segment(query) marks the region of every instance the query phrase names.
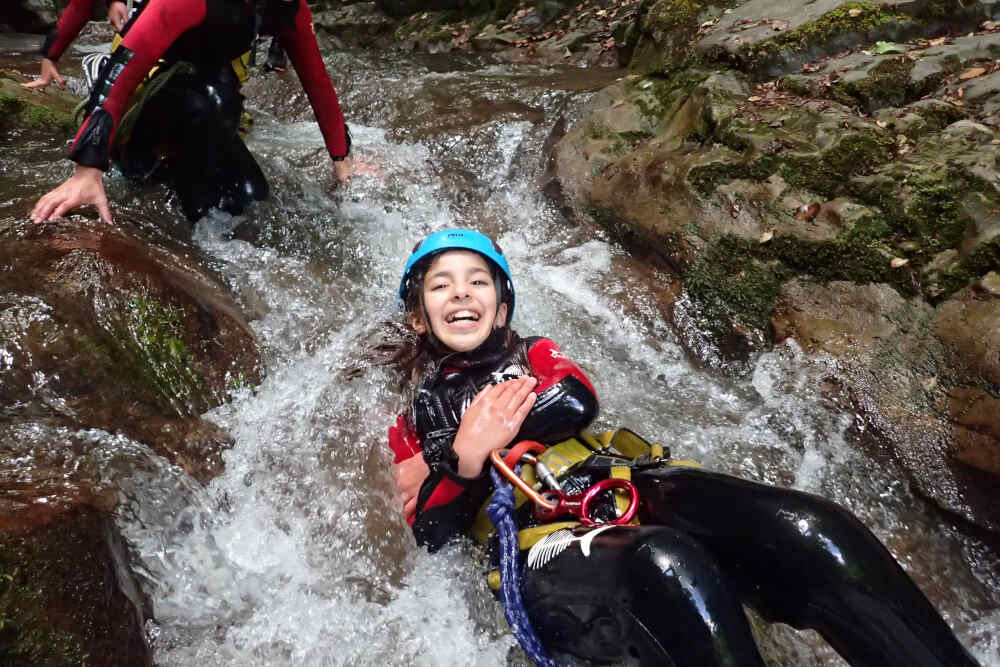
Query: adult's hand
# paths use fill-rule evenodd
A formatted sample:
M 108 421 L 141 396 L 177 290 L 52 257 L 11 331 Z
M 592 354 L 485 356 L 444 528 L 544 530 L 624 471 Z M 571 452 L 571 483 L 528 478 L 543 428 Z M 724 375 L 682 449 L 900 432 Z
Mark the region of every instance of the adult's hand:
M 337 182 L 341 184 L 346 184 L 352 177 L 354 173 L 354 167 L 352 158 L 346 157 L 345 159 L 333 161 L 334 173 Z
M 96 206 L 102 220 L 108 223 L 112 221 L 109 207 L 103 184 L 103 172 L 96 168 L 77 165 L 74 174 L 64 183 L 40 198 L 31 213 L 32 221 L 42 222 L 52 217 L 61 217 L 77 206 L 88 204 Z
M 419 491 L 430 470 L 421 454 L 415 455 L 396 464 L 396 490 L 403 506 L 404 517 L 408 519 L 415 513 Z
M 109 6 L 108 19 L 115 31 L 120 33 L 128 17 L 126 4 L 118 0 L 114 0 Z
M 509 444 L 516 435 L 535 402 L 536 396 L 532 391 L 538 381 L 532 376 L 523 376 L 517 379 L 486 387 L 477 394 L 464 414 L 453 444 L 454 451 L 459 457 L 459 476 L 474 477 L 478 475 L 491 452 Z
M 22 84 L 23 87 L 33 89 L 37 88 L 41 89 L 46 87 L 52 83 L 52 81 L 56 81 L 60 87 L 65 88 L 66 85 L 59 73 L 54 62 L 48 58 L 43 58 L 41 62 L 40 76 L 37 80 Z

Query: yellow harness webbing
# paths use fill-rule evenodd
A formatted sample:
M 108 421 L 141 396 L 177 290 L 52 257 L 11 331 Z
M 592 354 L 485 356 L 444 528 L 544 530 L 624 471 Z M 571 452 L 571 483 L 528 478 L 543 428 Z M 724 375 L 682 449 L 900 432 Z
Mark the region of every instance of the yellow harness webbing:
M 595 453 L 612 454 L 617 453 L 633 460 L 646 456 L 650 462 L 662 460 L 665 453 L 662 445 L 649 443 L 629 429 L 624 428 L 596 434 L 588 431 L 581 431 L 576 437 L 568 439 L 551 446 L 537 458 L 551 470 L 557 479 L 575 465 L 585 460 Z M 528 549 L 543 536 L 564 526 L 563 522 L 526 528 L 519 531 L 519 543 L 522 550 Z M 470 530 L 471 535 L 480 543 L 485 544 L 493 533 L 494 527 L 485 510 L 489 498 L 477 515 Z M 536 490 L 542 486 L 534 471 L 534 466 L 525 465 L 522 470 L 522 479 Z M 611 467 L 611 476 L 631 480 L 631 467 L 624 465 Z M 616 507 L 620 514 L 627 509 L 629 500 L 624 492 L 614 491 Z M 671 466 L 700 466 L 696 461 L 671 459 L 665 463 Z M 524 493 L 515 488 L 515 507 L 519 508 L 528 500 Z

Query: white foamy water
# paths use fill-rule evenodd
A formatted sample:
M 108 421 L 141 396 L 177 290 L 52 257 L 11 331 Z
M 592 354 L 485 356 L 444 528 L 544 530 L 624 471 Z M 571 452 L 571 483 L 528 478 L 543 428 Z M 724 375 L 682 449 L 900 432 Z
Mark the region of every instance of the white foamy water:
M 399 316 L 394 292 L 411 245 L 427 233 L 450 226 L 474 226 L 494 234 L 510 258 L 517 291 L 515 327 L 521 334 L 550 336 L 589 373 L 601 398 L 600 427 L 625 426 L 669 446 L 677 457 L 696 458 L 715 469 L 822 494 L 848 506 L 883 539 L 986 665 L 998 665 L 996 590 L 987 582 L 995 569 L 987 550 L 957 533 L 908 491 L 899 471 L 867 459 L 849 441 L 855 415 L 840 412 L 815 391 L 823 364 L 808 362 L 793 341 L 761 356 L 747 380 L 728 380 L 697 370 L 689 363 L 633 258 L 594 230 L 569 224 L 538 191 L 534 178 L 540 170 L 540 148 L 555 113 L 579 113 L 565 94 L 523 85 L 504 70 L 474 70 L 446 77 L 545 109 L 545 123 L 499 116 L 462 131 L 430 133 L 425 138 L 395 139 L 375 122 L 402 117 L 400 106 L 443 77 L 415 65 L 402 73 L 370 65 L 345 97 L 345 107 L 378 93 L 386 109 L 366 111 L 370 125 L 353 127 L 357 153 L 376 165 L 381 175 L 362 177 L 332 198 L 325 189 L 329 168 L 318 130 L 310 123 L 282 123 L 261 112 L 250 143 L 272 181 L 275 198 L 239 220 L 216 214 L 197 224 L 195 242 L 214 259 L 231 287 L 259 315 L 253 323 L 266 357 L 268 379 L 206 415 L 229 431 L 236 444 L 225 453 L 226 471 L 204 489 L 137 443 L 117 443 L 102 465 L 126 492 L 121 526 L 133 544 L 157 620 L 149 626 L 158 665 L 505 665 L 513 643 L 498 605 L 486 591 L 482 564 L 473 548 L 454 547 L 432 557 L 416 547 L 394 501 L 385 433 L 401 406 L 379 371 L 349 382 L 338 372 L 357 358 L 357 337 L 380 321 Z M 788 632 L 804 664 L 842 665 L 830 650 Z M 241 223 L 262 229 L 255 244 L 232 236 Z M 406 90 L 397 91 L 385 82 L 406 80 Z

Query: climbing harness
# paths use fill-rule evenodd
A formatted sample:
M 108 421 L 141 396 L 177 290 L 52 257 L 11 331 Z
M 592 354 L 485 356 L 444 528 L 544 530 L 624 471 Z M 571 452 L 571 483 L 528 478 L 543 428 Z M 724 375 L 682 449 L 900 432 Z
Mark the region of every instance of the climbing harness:
M 569 513 L 576 516 L 581 525 L 589 527 L 604 523 L 617 525 L 629 523 L 634 517 L 638 506 L 638 493 L 634 485 L 627 479 L 614 477 L 600 481 L 581 494 L 565 494 L 552 474 L 536 457 L 529 455 L 527 451 L 544 451 L 544 446 L 537 442 L 525 441 L 512 448 L 505 458 L 500 457 L 499 450 L 491 453 L 491 460 L 496 468 L 535 503 L 535 515 L 538 520 L 548 521 Z M 597 522 L 591 516 L 590 511 L 593 501 L 606 491 L 618 489 L 628 493 L 630 500 L 626 508 L 618 518 L 608 522 Z M 539 493 L 526 483 L 509 465 L 512 458 L 535 465 L 535 474 L 550 486 L 550 490 Z
M 514 486 L 535 503 L 536 518 L 546 520 L 567 514 L 576 516 L 579 525 L 590 528 L 600 525 L 581 539 L 581 546 L 589 556 L 590 542 L 597 533 L 614 526 L 632 522 L 638 507 L 638 491 L 628 479 L 613 477 L 599 481 L 582 494 L 568 494 L 563 491 L 555 475 L 534 453 L 543 454 L 547 447 L 535 441 L 522 441 L 501 455 L 501 450 L 491 451 L 491 477 L 496 489 L 485 510 L 497 531 L 500 545 L 500 575 L 499 587 L 504 614 L 513 633 L 531 660 L 541 667 L 556 666 L 535 633 L 523 604 L 520 592 L 520 551 L 524 545 L 512 517 L 516 505 Z M 540 567 L 560 553 L 576 539 L 564 523 L 538 541 L 539 554 L 529 558 L 530 567 Z M 598 522 L 590 516 L 591 503 L 605 491 L 626 492 L 630 499 L 626 508 L 614 521 Z M 540 493 L 520 475 L 522 463 L 530 463 L 536 477 L 550 488 Z

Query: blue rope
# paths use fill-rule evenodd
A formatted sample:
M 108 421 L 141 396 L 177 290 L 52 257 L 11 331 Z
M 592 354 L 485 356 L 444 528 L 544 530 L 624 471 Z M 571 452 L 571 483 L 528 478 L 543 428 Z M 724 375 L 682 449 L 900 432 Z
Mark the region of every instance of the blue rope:
M 501 599 L 506 619 L 513 633 L 530 659 L 540 667 L 556 667 L 556 663 L 549 655 L 534 631 L 524 607 L 520 592 L 519 569 L 519 547 L 516 528 L 512 516 L 514 508 L 514 495 L 512 486 L 501 478 L 496 469 L 491 469 L 491 476 L 496 489 L 486 511 L 498 532 L 500 544 Z

